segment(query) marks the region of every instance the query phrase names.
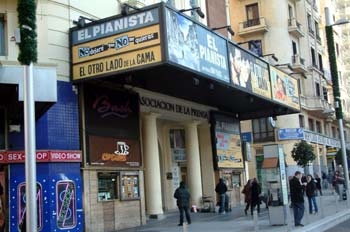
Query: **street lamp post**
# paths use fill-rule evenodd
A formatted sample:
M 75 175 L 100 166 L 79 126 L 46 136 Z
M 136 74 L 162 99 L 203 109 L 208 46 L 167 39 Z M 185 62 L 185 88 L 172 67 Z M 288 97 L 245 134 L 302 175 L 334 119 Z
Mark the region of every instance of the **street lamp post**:
M 336 56 L 334 43 L 333 30 L 333 26 L 338 25 L 349 23 L 349 20 L 342 19 L 337 21 L 333 24 L 331 24 L 330 12 L 328 7 L 326 7 L 325 10 L 326 27 L 325 27 L 327 42 L 329 60 L 332 80 L 335 109 L 336 117 L 338 121 L 341 144 L 342 155 L 343 165 L 345 178 L 345 182 L 347 201 L 348 206 L 349 204 L 349 175 L 347 159 L 346 152 L 346 148 L 344 136 L 343 121 L 343 115 L 340 95 L 338 75 Z

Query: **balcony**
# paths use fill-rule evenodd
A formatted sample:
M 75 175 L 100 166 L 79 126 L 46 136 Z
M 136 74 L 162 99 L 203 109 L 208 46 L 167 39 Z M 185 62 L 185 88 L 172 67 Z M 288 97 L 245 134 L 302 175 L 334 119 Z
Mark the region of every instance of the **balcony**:
M 313 37 L 315 36 L 315 33 L 313 29 L 309 27 L 308 30 L 310 35 Z
M 294 18 L 292 18 L 288 20 L 288 29 L 289 33 L 298 38 L 300 38 L 305 36 L 303 31 L 302 29 L 302 25 Z
M 252 19 L 239 23 L 239 28 L 238 35 L 241 36 L 245 36 L 258 33 L 264 33 L 268 31 L 268 27 L 266 23 L 266 21 L 264 17 L 259 17 L 261 18 Z
M 308 71 L 305 65 L 305 59 L 301 58 L 299 54 L 296 54 L 292 56 L 292 66 L 294 71 L 298 72 L 302 72 L 304 73 Z
M 319 97 L 309 97 L 301 96 L 300 100 L 302 108 L 308 111 L 312 111 L 314 115 L 325 118 L 333 117 L 335 110 L 332 105 L 332 104 L 323 99 L 322 99 Z

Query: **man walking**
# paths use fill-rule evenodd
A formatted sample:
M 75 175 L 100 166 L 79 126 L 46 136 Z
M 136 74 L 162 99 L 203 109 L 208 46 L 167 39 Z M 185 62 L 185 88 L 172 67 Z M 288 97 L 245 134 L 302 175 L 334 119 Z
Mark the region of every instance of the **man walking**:
M 190 194 L 187 189 L 185 184 L 182 180 L 180 183 L 180 187 L 176 189 L 176 190 L 173 197 L 177 199 L 177 204 L 180 214 L 180 222 L 178 225 L 178 226 L 182 226 L 183 224 L 183 217 L 184 217 L 183 213 L 185 212 L 186 218 L 188 224 L 191 224 L 191 220 L 189 212 L 189 204 Z
M 290 182 L 290 186 L 291 200 L 294 214 L 294 218 L 295 226 L 304 226 L 304 225 L 300 223 L 303 217 L 305 208 L 304 207 L 304 198 L 303 193 L 304 187 L 302 186 L 307 184 L 306 183 L 302 184 L 301 180 L 302 176 L 300 171 L 296 171 L 294 176 L 291 180 Z
M 224 214 L 225 212 L 225 197 L 226 199 L 225 195 L 226 197 L 227 187 L 225 183 L 224 184 L 224 179 L 220 178 L 219 181 L 219 182 L 216 186 L 215 191 L 219 194 L 220 198 L 220 204 L 219 213 L 220 213 Z

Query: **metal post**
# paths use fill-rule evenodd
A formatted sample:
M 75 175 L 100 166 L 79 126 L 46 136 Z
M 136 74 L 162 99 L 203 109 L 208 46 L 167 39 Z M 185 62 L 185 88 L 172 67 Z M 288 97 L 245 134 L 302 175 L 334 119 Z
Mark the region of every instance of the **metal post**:
M 37 231 L 37 219 L 36 182 L 36 154 L 35 121 L 34 89 L 33 68 L 33 63 L 29 64 L 31 65 L 25 66 L 24 71 L 24 116 L 25 138 L 25 165 L 26 187 L 26 231 Z
M 340 94 L 338 76 L 337 64 L 336 60 L 333 33 L 333 26 L 331 22 L 330 12 L 328 7 L 325 8 L 326 28 L 326 32 L 328 52 L 330 67 L 332 76 L 333 88 L 334 102 L 336 110 L 336 116 L 338 120 L 339 127 L 339 131 L 341 143 L 342 156 L 344 172 L 345 180 L 345 184 L 347 200 L 347 205 L 349 208 L 349 175 L 345 144 L 343 126 L 343 117 L 341 101 Z M 342 193 L 339 194 L 342 195 Z

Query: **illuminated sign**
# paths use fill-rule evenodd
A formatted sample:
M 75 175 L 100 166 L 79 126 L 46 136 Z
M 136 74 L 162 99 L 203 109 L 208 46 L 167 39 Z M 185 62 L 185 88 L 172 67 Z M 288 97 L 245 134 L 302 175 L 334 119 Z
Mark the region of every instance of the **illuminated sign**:
M 73 228 L 76 226 L 77 217 L 76 204 L 76 194 L 75 185 L 73 181 L 69 181 L 63 180 L 65 181 L 58 181 L 56 185 L 56 204 L 57 226 L 62 229 L 66 229 Z
M 37 162 L 81 162 L 82 160 L 82 153 L 81 151 L 77 151 L 71 150 L 73 151 L 57 150 L 40 150 L 36 151 L 36 158 Z M 25 160 L 25 152 L 23 151 L 3 151 L 5 152 L 0 152 L 0 163 L 23 163 Z
M 272 66 L 270 66 L 270 71 L 272 90 L 272 96 L 274 100 L 299 110 L 300 109 L 299 98 L 299 90 L 298 81 L 294 78 L 277 69 Z

